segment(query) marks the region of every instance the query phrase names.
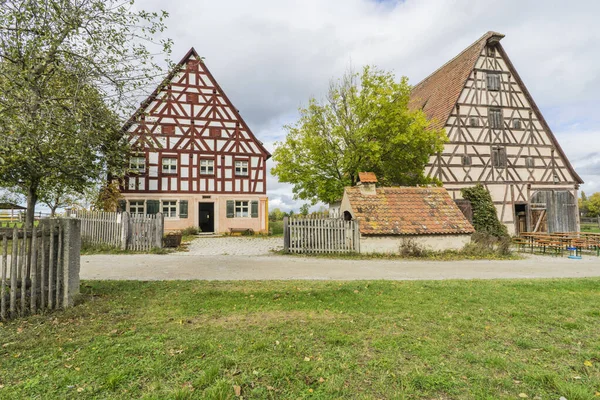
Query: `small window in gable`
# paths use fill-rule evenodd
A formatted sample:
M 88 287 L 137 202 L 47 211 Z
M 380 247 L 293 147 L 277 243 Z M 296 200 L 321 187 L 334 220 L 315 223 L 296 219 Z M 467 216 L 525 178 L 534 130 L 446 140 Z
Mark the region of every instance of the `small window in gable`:
M 471 166 L 472 164 L 471 156 L 467 155 L 463 155 L 461 161 L 463 166 Z
M 186 99 L 187 103 L 198 103 L 198 94 L 196 93 L 187 93 L 186 95 Z
M 479 121 L 477 117 L 470 117 L 469 121 L 469 125 L 472 127 L 478 127 L 479 125 Z
M 221 128 L 220 128 L 213 127 L 209 128 L 209 136 L 215 138 L 219 138 L 222 136 L 221 133 Z
M 500 89 L 500 75 L 496 73 L 487 73 L 487 89 L 491 91 L 499 91 Z
M 487 49 L 487 53 L 488 57 L 495 57 L 496 53 L 495 51 L 495 47 L 493 46 L 488 46 Z
M 512 120 L 512 123 L 513 129 L 521 129 L 521 120 L 517 118 L 516 118 Z
M 175 132 L 175 126 L 173 125 L 161 125 L 161 133 L 166 135 L 167 134 L 174 134 Z
M 132 172 L 143 173 L 145 172 L 146 164 L 145 157 L 141 157 L 137 156 L 135 157 L 131 157 L 130 160 L 130 169 Z
M 525 163 L 526 161 L 526 167 L 529 168 L 533 168 L 535 165 L 535 159 L 532 157 L 526 157 Z
M 502 110 L 500 109 L 489 109 L 488 114 L 489 124 L 490 128 L 495 129 L 502 129 L 503 125 L 502 120 Z
M 503 147 L 496 146 L 492 148 L 492 166 L 496 168 L 505 168 L 507 165 L 506 149 Z

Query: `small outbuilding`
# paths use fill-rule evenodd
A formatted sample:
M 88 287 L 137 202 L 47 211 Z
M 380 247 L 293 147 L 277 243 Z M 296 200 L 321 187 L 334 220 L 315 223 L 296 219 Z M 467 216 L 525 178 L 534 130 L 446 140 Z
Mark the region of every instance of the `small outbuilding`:
M 397 253 L 404 240 L 411 239 L 421 247 L 436 251 L 461 248 L 469 242 L 474 229 L 443 187 L 376 187 L 377 179 L 374 173 L 359 173 L 359 182 L 357 186 L 345 188 L 340 208 L 342 218 L 349 220 L 357 220 L 359 224 L 360 238 L 360 248 L 362 253 Z

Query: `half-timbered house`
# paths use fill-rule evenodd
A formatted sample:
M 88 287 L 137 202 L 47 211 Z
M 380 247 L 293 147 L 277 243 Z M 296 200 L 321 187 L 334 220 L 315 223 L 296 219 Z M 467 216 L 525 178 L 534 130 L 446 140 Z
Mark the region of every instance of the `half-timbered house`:
M 500 42 L 505 35 L 489 32 L 414 87 L 411 98 L 411 107 L 423 109 L 435 127 L 444 127 L 449 139 L 442 152 L 431 157 L 427 170 L 428 175 L 439 179 L 455 199 L 461 199 L 460 189 L 481 182 L 492 195 L 500 219 L 513 234 L 525 231 L 574 231 L 578 229 L 577 191 L 582 180 L 574 170 Z
M 212 75 L 193 47 L 174 68 L 159 87 L 147 98 L 124 126 L 134 152 L 130 164 L 130 172 L 123 183 L 121 208 L 131 213 L 144 214 L 163 213 L 165 217 L 165 229 L 170 230 L 196 226 L 204 232 L 224 232 L 249 229 L 258 232 L 267 230 L 268 216 L 266 189 L 266 162 L 270 154 L 252 132 Z

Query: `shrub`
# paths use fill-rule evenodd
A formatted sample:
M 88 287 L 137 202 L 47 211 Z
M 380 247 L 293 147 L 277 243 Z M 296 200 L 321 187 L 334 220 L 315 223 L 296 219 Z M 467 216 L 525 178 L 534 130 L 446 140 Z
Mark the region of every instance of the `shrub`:
M 463 247 L 461 253 L 464 255 L 470 257 L 485 258 L 491 256 L 497 256 L 504 257 L 512 254 L 511 247 L 510 249 L 511 243 L 509 236 L 497 237 L 485 232 L 477 232 L 472 235 L 472 241 Z
M 500 238 L 507 238 L 508 234 L 506 226 L 499 221 L 497 211 L 490 194 L 480 183 L 475 186 L 461 189 L 462 197 L 471 202 L 473 213 L 473 225 L 476 231 L 480 233 L 485 233 Z
M 425 257 L 427 254 L 427 250 L 417 243 L 414 239 L 406 239 L 406 238 L 402 240 L 399 249 L 399 254 L 403 257 Z
M 197 227 L 191 226 L 182 230 L 181 232 L 183 236 L 190 236 L 197 235 L 200 231 L 201 230 Z

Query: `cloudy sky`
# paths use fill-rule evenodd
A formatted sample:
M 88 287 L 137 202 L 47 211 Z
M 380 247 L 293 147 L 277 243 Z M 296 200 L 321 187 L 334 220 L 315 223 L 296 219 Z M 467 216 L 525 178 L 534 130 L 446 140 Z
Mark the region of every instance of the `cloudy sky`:
M 489 30 L 504 33 L 503 45 L 575 168 L 586 182 L 582 189 L 589 193 L 600 190 L 600 52 L 596 49 L 600 38 L 600 26 L 596 20 L 600 13 L 600 1 L 509 0 L 498 1 L 478 0 L 238 0 L 136 0 L 137 7 L 150 11 L 163 9 L 169 12 L 167 36 L 174 40 L 173 60 L 177 61 L 193 46 L 205 60 L 206 64 L 258 138 L 272 151 L 275 142 L 284 138 L 283 125 L 296 120 L 298 107 L 305 105 L 311 96 L 323 97 L 331 79 L 338 77 L 350 66 L 357 69 L 366 64 L 373 64 L 409 78 L 414 85 Z M 271 207 L 298 208 L 302 203 L 293 200 L 290 187 L 270 176 L 268 186 Z

